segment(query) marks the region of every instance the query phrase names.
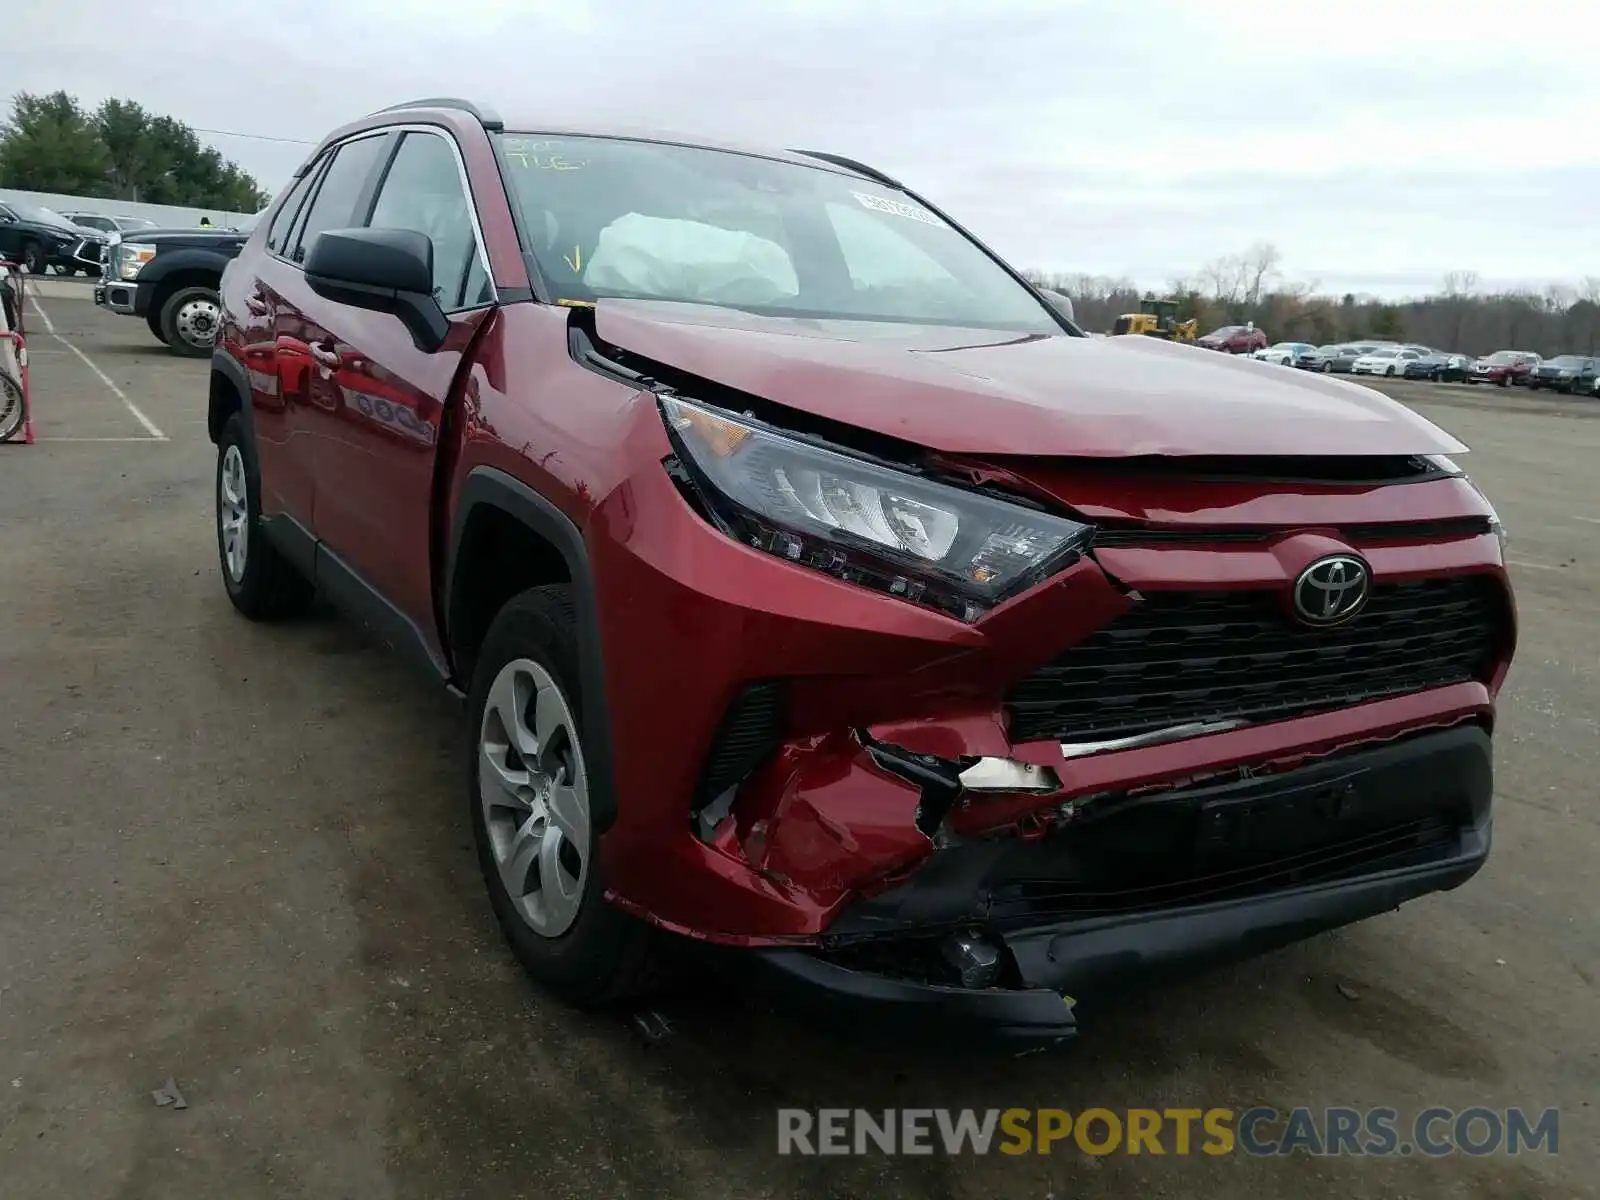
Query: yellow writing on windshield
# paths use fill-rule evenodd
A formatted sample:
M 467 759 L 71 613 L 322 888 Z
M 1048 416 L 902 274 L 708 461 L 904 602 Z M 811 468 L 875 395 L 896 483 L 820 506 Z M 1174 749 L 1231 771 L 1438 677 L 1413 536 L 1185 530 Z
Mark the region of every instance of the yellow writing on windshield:
M 587 160 L 571 157 L 563 153 L 561 143 L 549 140 L 513 139 L 505 140 L 504 149 L 507 157 L 526 169 L 561 171 L 581 170 L 588 165 Z

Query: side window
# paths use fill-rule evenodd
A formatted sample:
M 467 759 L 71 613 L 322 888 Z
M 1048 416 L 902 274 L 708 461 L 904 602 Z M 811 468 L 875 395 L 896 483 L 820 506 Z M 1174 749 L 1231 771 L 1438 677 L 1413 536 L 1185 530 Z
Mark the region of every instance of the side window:
M 268 234 L 266 245 L 269 251 L 282 253 L 287 243 L 289 232 L 305 197 L 327 160 L 323 157 L 312 163 L 303 175 L 292 184 L 286 197 L 274 215 Z
M 469 197 L 465 194 L 455 152 L 444 135 L 413 131 L 405 134 L 380 189 L 369 225 L 377 227 L 413 230 L 428 235 L 433 245 L 434 295 L 446 312 L 486 303 L 492 296 L 476 242 Z
M 302 262 L 318 234 L 329 229 L 346 228 L 359 223 L 361 214 L 356 213 L 356 204 L 365 191 L 370 176 L 388 142 L 387 136 L 380 134 L 345 143 L 338 148 L 331 163 L 323 173 L 298 232 L 292 240 L 292 260 Z

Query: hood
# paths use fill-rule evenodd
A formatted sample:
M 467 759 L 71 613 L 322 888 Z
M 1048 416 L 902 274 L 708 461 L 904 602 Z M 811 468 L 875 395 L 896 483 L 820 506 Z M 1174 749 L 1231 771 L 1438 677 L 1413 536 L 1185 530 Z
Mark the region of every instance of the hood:
M 599 339 L 650 360 L 798 410 L 949 453 L 1107 457 L 1139 455 L 1377 455 L 1463 452 L 1465 447 L 1438 427 L 1376 391 L 1321 375 L 1293 372 L 1247 359 L 1198 353 L 1194 348 L 1150 337 L 1082 338 L 880 323 L 763 317 L 701 306 L 601 300 L 594 315 Z

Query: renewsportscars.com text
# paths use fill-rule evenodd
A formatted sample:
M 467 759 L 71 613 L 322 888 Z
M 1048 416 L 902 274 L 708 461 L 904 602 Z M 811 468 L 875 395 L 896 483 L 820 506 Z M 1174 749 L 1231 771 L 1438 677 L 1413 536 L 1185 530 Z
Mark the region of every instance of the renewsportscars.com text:
M 1063 1109 L 781 1109 L 777 1112 L 778 1152 L 785 1155 L 955 1155 L 1081 1153 L 1100 1156 L 1114 1154 L 1287 1156 L 1298 1152 L 1313 1156 L 1424 1156 L 1558 1153 L 1559 1114 L 1556 1109 L 1426 1108 L 1407 1118 L 1394 1108 L 1298 1107 L 1287 1110 L 1261 1106 L 1246 1108 L 1090 1108 L 1074 1112 Z

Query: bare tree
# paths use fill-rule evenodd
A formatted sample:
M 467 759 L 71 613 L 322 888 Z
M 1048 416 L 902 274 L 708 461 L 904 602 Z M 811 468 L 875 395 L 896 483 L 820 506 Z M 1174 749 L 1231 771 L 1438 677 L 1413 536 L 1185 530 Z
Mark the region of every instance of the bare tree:
M 1457 270 L 1446 273 L 1443 282 L 1443 295 L 1451 300 L 1471 297 L 1477 293 L 1479 278 L 1478 273 L 1471 270 Z
M 1242 278 L 1245 286 L 1245 296 L 1250 304 L 1259 304 L 1264 297 L 1267 284 L 1278 275 L 1281 258 L 1280 252 L 1271 242 L 1254 243 L 1245 253 L 1240 261 Z

